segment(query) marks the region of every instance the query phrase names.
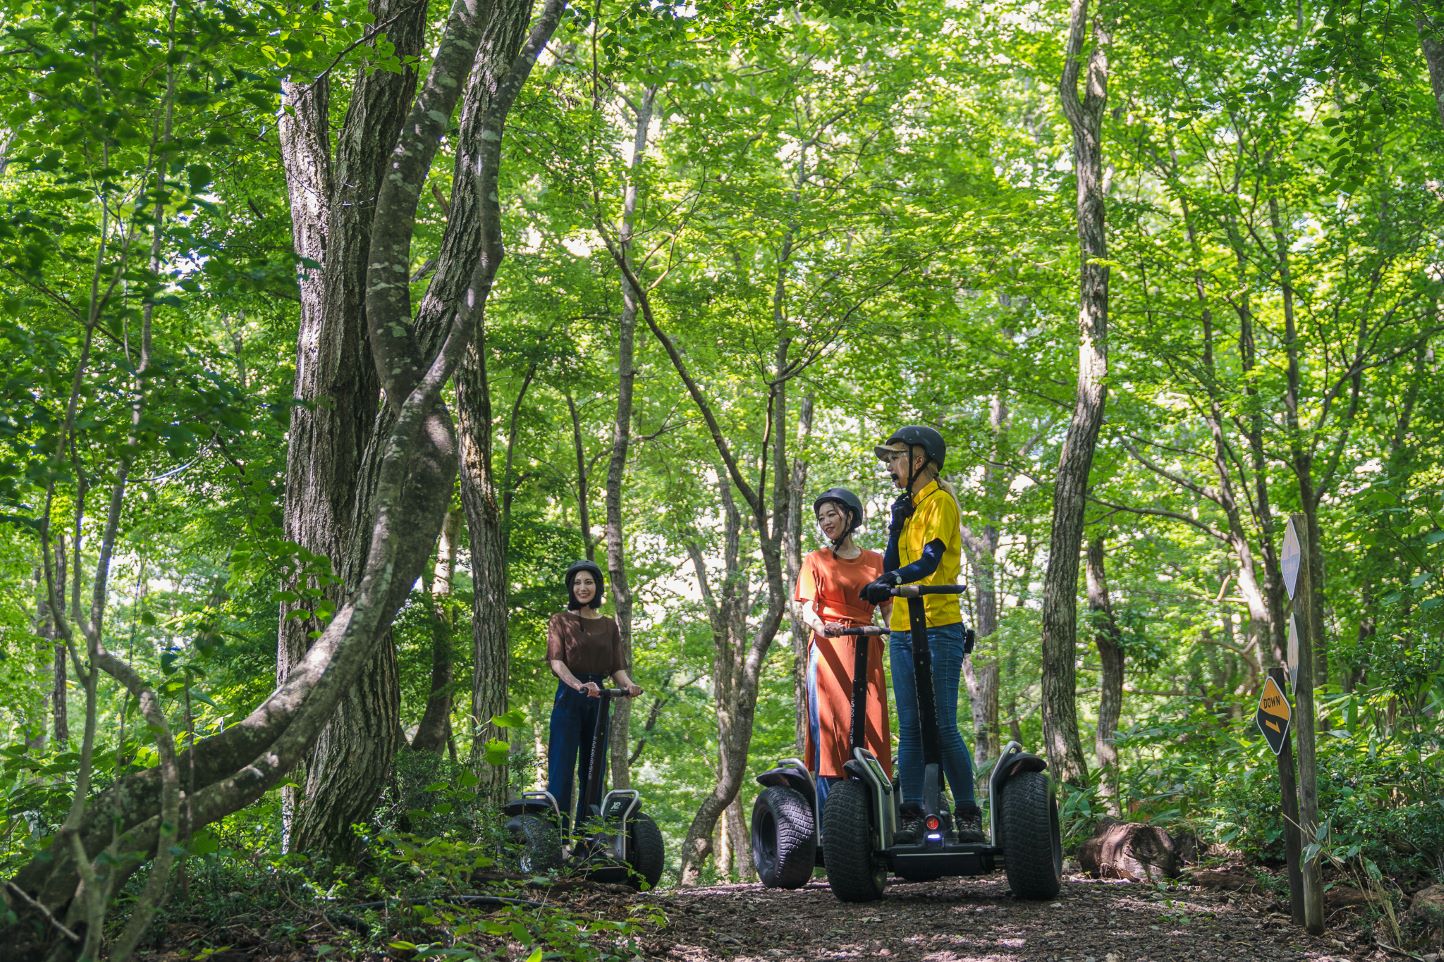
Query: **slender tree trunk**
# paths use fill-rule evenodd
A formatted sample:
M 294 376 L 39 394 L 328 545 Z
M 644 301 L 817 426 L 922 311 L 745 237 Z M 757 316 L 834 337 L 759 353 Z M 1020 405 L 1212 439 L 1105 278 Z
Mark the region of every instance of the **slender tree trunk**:
M 1043 715 L 1045 745 L 1063 780 L 1080 781 L 1087 775 L 1076 719 L 1076 612 L 1079 558 L 1089 474 L 1104 411 L 1107 370 L 1108 280 L 1101 132 L 1108 78 L 1107 46 L 1110 41 L 1097 11 L 1089 21 L 1088 0 L 1072 0 L 1066 64 L 1061 88 L 1063 108 L 1072 130 L 1077 191 L 1077 224 L 1080 247 L 1079 365 L 1075 406 L 1062 449 L 1055 483 L 1050 546 L 1043 596 Z M 1085 33 L 1092 35 L 1083 97 L 1079 99 L 1078 84 Z
M 1441 124 L 1444 124 L 1444 10 L 1440 9 L 1437 0 L 1411 0 L 1423 53 L 1428 69 Z
M 499 735 L 490 722 L 491 717 L 505 712 L 509 674 L 508 588 L 506 582 L 505 545 L 497 483 L 492 462 L 492 408 L 482 345 L 470 351 L 458 379 L 457 404 L 461 443 L 462 503 L 466 513 L 473 584 L 472 621 L 472 648 L 473 666 L 470 703 L 471 765 L 478 778 L 478 805 L 497 805 L 505 800 L 507 778 L 505 767 L 488 765 L 483 759 L 485 744 Z
M 625 662 L 630 665 L 632 650 L 632 596 L 625 558 L 625 534 L 622 513 L 623 491 L 630 440 L 635 376 L 635 332 L 640 293 L 634 286 L 635 274 L 625 270 L 621 279 L 623 308 L 619 321 L 618 362 L 618 400 L 606 486 L 606 519 L 605 538 L 608 574 Z M 641 178 L 657 90 L 648 86 L 637 105 L 634 120 L 632 150 L 617 239 L 619 254 L 629 267 Z M 618 788 L 630 787 L 629 745 L 631 712 L 630 698 L 616 702 L 609 735 L 614 749 L 610 754 L 612 784 Z
M 1248 402 L 1247 430 L 1246 434 L 1254 489 L 1252 509 L 1258 532 L 1258 547 L 1264 570 L 1263 582 L 1258 586 L 1255 573 L 1242 567 L 1240 586 L 1248 599 L 1252 590 L 1260 590 L 1268 635 L 1266 642 L 1259 650 L 1262 657 L 1266 651 L 1281 663 L 1286 657 L 1283 610 L 1284 595 L 1268 479 L 1268 459 L 1265 451 L 1263 405 L 1252 373 L 1257 367 L 1257 352 L 1254 334 L 1254 321 L 1246 289 L 1238 301 L 1240 368 L 1243 374 L 1245 396 Z M 1240 278 L 1245 283 L 1247 263 L 1241 253 L 1237 253 Z M 1251 617 L 1258 623 L 1260 613 L 1250 600 Z
M 1010 413 L 1004 397 L 997 395 L 990 401 L 990 427 L 992 438 L 992 455 L 984 469 L 983 486 L 986 520 L 979 534 L 963 526 L 963 545 L 972 566 L 977 646 L 964 664 L 964 676 L 969 690 L 974 735 L 973 748 L 978 792 L 985 797 L 990 783 L 984 775 L 986 762 L 1000 754 L 1001 734 L 999 726 L 999 693 L 1000 667 L 995 646 L 987 642 L 997 630 L 999 614 L 997 556 L 1000 539 L 1000 519 L 1013 475 L 1004 466 L 1014 452 L 1007 450 Z
M 1095 747 L 1100 773 L 1100 789 L 1102 796 L 1110 801 L 1115 815 L 1123 815 L 1118 778 L 1118 756 L 1114 741 L 1121 713 L 1124 673 L 1124 654 L 1121 634 L 1111 605 L 1104 566 L 1104 538 L 1100 535 L 1090 540 L 1087 549 L 1086 575 L 1088 603 L 1092 616 L 1094 641 L 1101 658 L 1100 697 Z
M 730 875 L 742 882 L 752 881 L 755 875 L 750 849 L 750 839 L 744 819 L 739 797 L 734 799 L 726 810 L 723 822 L 724 833 L 727 838 L 731 856 Z
M 811 632 L 802 621 L 799 607 L 794 604 L 788 607 L 793 652 L 794 738 L 795 752 L 800 758 L 804 751 L 807 721 L 806 706 L 806 668 Z M 807 462 L 800 457 L 793 462 L 789 492 L 789 522 L 785 534 L 784 554 L 787 584 L 795 586 L 799 581 L 802 563 L 802 522 L 808 470 Z M 798 450 L 805 451 L 810 434 L 815 400 L 809 395 L 802 400 L 799 412 L 798 437 Z M 813 517 L 809 510 L 806 516 Z
M 1274 613 L 1258 583 L 1256 560 L 1245 528 L 1234 482 L 1235 467 L 1241 474 L 1244 469 L 1232 456 L 1224 430 L 1225 418 L 1223 409 L 1222 388 L 1215 360 L 1215 324 L 1208 298 L 1202 262 L 1202 251 L 1195 232 L 1190 211 L 1184 201 L 1185 228 L 1195 261 L 1193 276 L 1195 297 L 1198 302 L 1203 341 L 1203 363 L 1208 404 L 1206 419 L 1212 443 L 1213 466 L 1219 487 L 1209 495 L 1222 509 L 1228 522 L 1226 539 L 1237 561 L 1240 590 L 1248 606 L 1250 616 L 1249 631 L 1251 646 L 1260 652 L 1265 648 L 1272 633 Z M 1247 487 L 1246 474 L 1238 483 Z
M 440 753 L 446 748 L 450 735 L 450 718 L 453 699 L 454 671 L 453 637 L 455 620 L 450 606 L 456 563 L 461 514 L 454 510 L 448 510 L 440 536 L 434 573 L 427 581 L 432 609 L 432 662 L 429 692 L 424 712 L 411 743 L 412 750 Z
M 65 645 L 60 633 L 56 614 L 51 608 L 43 568 L 38 579 L 40 589 L 37 604 L 37 635 L 50 643 L 52 668 L 50 691 L 48 697 L 50 718 L 48 723 L 55 745 L 63 748 L 69 744 L 68 697 L 68 665 Z M 66 581 L 66 559 L 63 539 L 60 539 L 51 568 L 52 584 L 64 585 Z M 42 727 L 47 723 L 39 722 Z
M 1302 599 L 1305 617 L 1309 619 L 1308 634 L 1312 642 L 1313 683 L 1316 687 L 1326 684 L 1328 679 L 1328 650 L 1327 635 L 1323 628 L 1324 582 L 1323 558 L 1318 520 L 1318 500 L 1313 474 L 1313 449 L 1303 436 L 1299 407 L 1302 389 L 1299 356 L 1299 333 L 1297 328 L 1287 234 L 1276 196 L 1271 196 L 1269 202 L 1270 219 L 1276 245 L 1275 253 L 1282 291 L 1287 362 L 1287 388 L 1284 407 L 1291 459 L 1306 525 L 1308 554 L 1303 563 L 1309 565 L 1310 598 Z
M 577 497 L 580 533 L 586 559 L 594 561 L 595 546 L 591 530 L 590 513 L 589 483 L 586 458 L 577 406 L 571 392 L 566 392 L 566 398 L 572 429 L 572 436 L 577 468 Z
M 505 711 L 509 673 L 508 598 L 504 520 L 493 455 L 492 418 L 484 301 L 477 318 L 477 332 L 456 379 L 462 501 L 467 523 L 473 583 L 472 619 L 471 748 L 470 762 L 478 779 L 478 805 L 499 806 L 507 792 L 507 768 L 482 762 L 484 743 L 499 735 L 489 720 Z M 497 113 L 508 65 L 513 63 L 525 32 L 530 0 L 508 0 L 487 14 L 477 65 L 466 86 L 446 229 L 441 246 L 441 265 L 420 307 L 419 322 L 424 330 L 436 329 L 457 303 L 463 303 L 470 285 L 477 281 L 489 292 L 504 254 L 496 180 L 500 165 L 501 128 L 506 117 Z
M 1416 347 L 1411 370 L 1390 438 L 1383 477 L 1394 490 L 1407 490 L 1413 479 L 1417 441 L 1410 429 L 1420 389 L 1426 378 L 1426 364 L 1430 356 L 1427 341 L 1422 340 Z M 1361 571 L 1360 605 L 1361 615 L 1357 636 L 1359 657 L 1365 660 L 1369 657 L 1377 628 L 1375 617 L 1376 579 L 1381 571 L 1387 571 L 1389 551 L 1385 515 L 1376 513 L 1373 522 L 1373 537 L 1368 540 Z M 1367 660 L 1350 666 L 1344 673 L 1344 688 L 1350 691 L 1363 684 L 1368 674 Z
M 296 376 L 287 463 L 284 527 L 288 539 L 328 561 L 339 581 L 326 585 L 327 572 L 296 563 L 288 589 L 322 593 L 335 608 L 358 581 L 364 560 L 375 476 L 373 440 L 380 399 L 380 383 L 368 344 L 364 294 L 373 215 L 384 167 L 416 88 L 416 71 L 411 68 L 399 72 L 363 71 L 352 90 L 345 127 L 331 154 L 328 80 L 286 85 L 288 108 L 281 117 L 280 136 L 292 208 L 293 240 L 297 257 L 320 265 L 302 274 Z M 393 646 L 388 637 L 314 745 L 307 761 L 305 783 L 284 834 L 290 848 L 347 857 L 355 848 L 350 825 L 369 819 L 399 741 L 399 690 Z M 309 647 L 325 619 L 301 613 L 316 607 L 306 597 L 282 605 L 277 676 L 282 683 Z M 373 0 L 371 10 L 378 22 L 390 23 L 386 36 L 406 63 L 421 50 L 425 8 L 403 0 Z

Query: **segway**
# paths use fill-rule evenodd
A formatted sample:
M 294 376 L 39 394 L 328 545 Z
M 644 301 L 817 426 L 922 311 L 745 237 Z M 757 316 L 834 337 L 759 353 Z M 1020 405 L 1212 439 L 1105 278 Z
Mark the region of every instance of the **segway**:
M 624 689 L 603 688 L 592 740 L 592 750 L 586 783 L 578 802 L 576 831 L 571 839 L 564 842 L 561 830 L 563 819 L 556 799 L 547 791 L 528 792 L 504 806 L 505 827 L 518 849 L 518 866 L 522 873 L 536 875 L 572 864 L 591 879 L 607 882 L 624 882 L 636 888 L 656 886 L 665 863 L 664 841 L 656 823 L 641 810 L 639 792 L 631 789 L 614 789 L 603 794 L 606 747 L 609 735 L 610 702 L 629 695 Z
M 789 758 L 757 776 L 757 781 L 764 786 L 754 803 L 751 826 L 753 861 L 760 881 L 767 888 L 799 888 L 811 878 L 814 867 L 824 865 L 824 848 L 819 839 L 816 814 L 818 805 L 815 777 L 800 759 Z M 850 751 L 855 754 L 864 744 L 866 717 L 868 646 L 864 638 L 885 634 L 885 629 L 873 626 L 843 628 L 838 635 L 854 637 L 854 667 L 850 706 Z
M 1061 845 L 1056 801 L 1043 758 L 1025 752 L 1017 742 L 1007 744 L 990 775 L 990 842 L 959 842 L 953 834 L 951 815 L 943 809 L 941 757 L 923 594 L 963 593 L 965 586 L 902 585 L 891 590 L 894 597 L 907 598 L 919 708 L 924 767 L 923 833 L 916 843 L 895 843 L 901 812 L 900 794 L 872 753 L 857 745 L 845 767 L 848 777 L 832 787 L 824 815 L 822 841 L 830 888 L 839 899 L 856 903 L 881 899 L 890 871 L 910 881 L 987 874 L 1002 864 L 1012 893 L 1020 898 L 1037 900 L 1055 897 L 1061 885 Z

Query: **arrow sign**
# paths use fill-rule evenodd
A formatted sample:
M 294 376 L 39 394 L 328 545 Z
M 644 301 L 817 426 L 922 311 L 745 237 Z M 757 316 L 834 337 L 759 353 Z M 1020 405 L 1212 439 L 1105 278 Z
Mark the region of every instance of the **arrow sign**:
M 1287 697 L 1272 676 L 1266 678 L 1255 717 L 1255 722 L 1275 755 L 1279 754 L 1285 742 L 1289 728 L 1291 717 L 1291 710 Z
M 1291 601 L 1295 598 L 1301 562 L 1301 554 L 1299 537 L 1295 529 L 1293 518 L 1291 516 L 1287 525 L 1281 552 L 1280 561 L 1285 588 Z
M 1293 692 L 1297 693 L 1299 681 L 1299 634 L 1296 613 L 1291 612 L 1289 621 L 1286 656 L 1287 660 L 1287 668 Z

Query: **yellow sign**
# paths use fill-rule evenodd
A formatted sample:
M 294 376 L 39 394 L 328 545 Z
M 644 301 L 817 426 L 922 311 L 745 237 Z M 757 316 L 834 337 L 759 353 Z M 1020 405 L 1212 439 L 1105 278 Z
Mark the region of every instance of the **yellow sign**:
M 1265 681 L 1255 718 L 1256 723 L 1274 753 L 1279 754 L 1285 742 L 1291 719 L 1291 707 L 1285 694 L 1273 677 L 1269 676 Z

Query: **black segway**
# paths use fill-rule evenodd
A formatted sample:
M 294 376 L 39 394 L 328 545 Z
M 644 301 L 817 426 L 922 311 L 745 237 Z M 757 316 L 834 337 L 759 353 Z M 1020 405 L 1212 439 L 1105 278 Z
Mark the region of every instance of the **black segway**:
M 593 739 L 588 776 L 578 802 L 576 831 L 570 842 L 563 842 L 561 828 L 563 821 L 556 799 L 547 791 L 528 792 L 504 806 L 505 826 L 519 850 L 518 866 L 523 873 L 539 874 L 571 864 L 596 881 L 625 882 L 637 888 L 655 886 L 663 871 L 665 859 L 664 842 L 657 824 L 641 810 L 639 792 L 631 789 L 614 789 L 603 794 L 606 744 L 609 736 L 610 702 L 616 698 L 628 697 L 626 690 L 603 688 Z
M 815 778 L 800 759 L 788 758 L 756 777 L 764 787 L 754 802 L 751 831 L 754 866 L 763 885 L 770 888 L 799 888 L 811 878 L 814 867 L 823 864 L 824 848 L 819 839 L 816 814 L 818 806 Z M 865 734 L 868 637 L 885 634 L 885 629 L 874 626 L 844 628 L 839 635 L 854 637 L 854 669 L 851 693 L 850 749 L 854 754 L 863 747 Z
M 894 597 L 907 598 L 919 708 L 924 766 L 923 834 L 915 844 L 895 844 L 901 805 L 899 794 L 872 753 L 857 745 L 845 767 L 849 777 L 832 787 L 826 808 L 822 835 L 829 885 L 842 901 L 873 901 L 882 897 L 889 871 L 911 881 L 994 872 L 1001 861 L 1013 894 L 1024 899 L 1049 899 L 1059 893 L 1061 881 L 1061 845 L 1056 801 L 1043 758 L 1024 752 L 1017 742 L 1007 744 L 990 775 L 990 842 L 959 842 L 952 834 L 951 816 L 943 809 L 941 758 L 923 594 L 962 593 L 965 587 L 905 585 L 892 589 Z

